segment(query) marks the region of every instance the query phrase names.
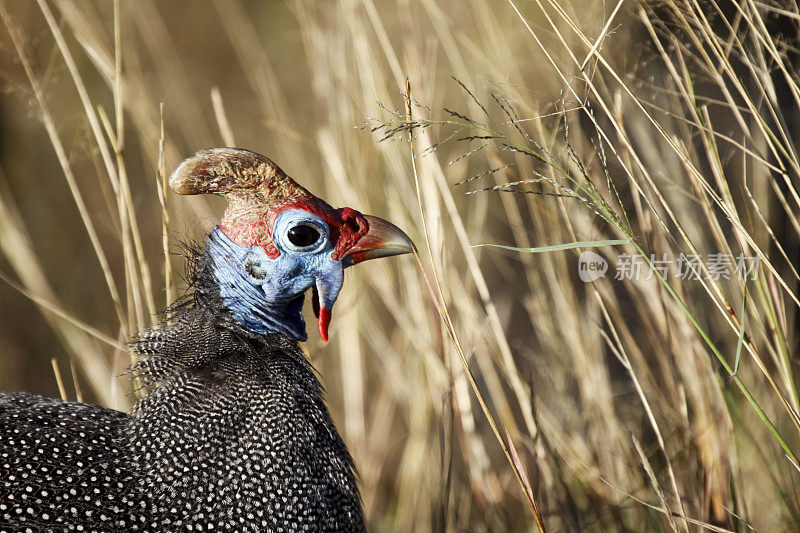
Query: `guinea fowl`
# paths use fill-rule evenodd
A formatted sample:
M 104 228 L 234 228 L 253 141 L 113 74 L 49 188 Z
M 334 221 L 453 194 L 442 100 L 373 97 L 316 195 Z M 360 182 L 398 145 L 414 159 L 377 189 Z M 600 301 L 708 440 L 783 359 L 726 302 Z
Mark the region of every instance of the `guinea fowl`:
M 391 223 L 347 208 L 335 209 L 300 186 L 264 156 L 247 150 L 224 148 L 201 151 L 181 164 L 169 180 L 172 188 L 180 194 L 218 194 L 230 202 L 219 225 L 207 236 L 203 251 L 194 255 L 191 293 L 172 306 L 162 326 L 141 333 L 132 340 L 132 350 L 143 357 L 131 370 L 150 391 L 128 414 L 101 407 L 25 394 L 0 394 L 0 531 L 83 530 L 109 531 L 222 530 L 245 531 L 359 531 L 364 529 L 361 501 L 353 462 L 325 407 L 322 387 L 298 343 L 307 339 L 302 311 L 305 290 L 310 289 L 321 338 L 327 340 L 332 308 L 342 285 L 344 268 L 368 259 L 411 252 L 409 237 Z

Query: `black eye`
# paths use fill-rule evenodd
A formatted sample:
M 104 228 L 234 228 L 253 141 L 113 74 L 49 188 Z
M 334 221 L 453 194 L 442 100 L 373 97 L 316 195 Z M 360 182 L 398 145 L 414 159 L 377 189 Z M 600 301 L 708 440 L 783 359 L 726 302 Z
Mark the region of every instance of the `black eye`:
M 287 233 L 287 237 L 290 243 L 300 248 L 304 248 L 314 244 L 320 239 L 320 232 L 316 227 L 306 224 L 299 224 L 289 229 Z

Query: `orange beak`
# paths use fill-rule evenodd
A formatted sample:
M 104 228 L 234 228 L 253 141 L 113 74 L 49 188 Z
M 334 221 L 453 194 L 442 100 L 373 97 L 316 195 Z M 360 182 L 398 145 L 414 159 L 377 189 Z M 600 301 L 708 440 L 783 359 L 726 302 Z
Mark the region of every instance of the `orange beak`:
M 415 248 L 410 238 L 401 230 L 393 224 L 378 217 L 367 215 L 362 215 L 369 225 L 367 233 L 362 236 L 355 245 L 351 247 L 343 257 L 342 260 L 347 267 L 371 259 L 411 253 Z

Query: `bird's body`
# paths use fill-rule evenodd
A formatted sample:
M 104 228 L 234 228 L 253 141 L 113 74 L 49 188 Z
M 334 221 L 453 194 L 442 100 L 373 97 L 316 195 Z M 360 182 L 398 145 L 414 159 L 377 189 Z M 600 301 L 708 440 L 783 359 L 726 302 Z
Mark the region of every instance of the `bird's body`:
M 288 530 L 327 531 L 355 531 L 363 529 L 359 495 L 349 453 L 337 432 L 323 403 L 322 387 L 297 343 L 278 333 L 253 333 L 229 317 L 205 268 L 201 267 L 192 300 L 173 312 L 168 326 L 140 334 L 133 347 L 144 359 L 134 370 L 153 391 L 135 405 L 130 415 L 106 408 L 22 394 L 0 396 L 0 503 L 0 530 L 9 526 L 59 530 L 80 526 L 88 530 L 136 530 L 159 531 L 187 528 L 244 531 L 280 530 L 282 524 L 293 524 Z
M 238 266 L 237 245 L 218 228 L 208 237 L 204 252 L 197 255 L 192 293 L 171 311 L 161 327 L 139 334 L 131 345 L 143 359 L 131 370 L 150 391 L 128 414 L 105 408 L 23 394 L 0 395 L 0 530 L 164 531 L 175 530 L 283 531 L 359 531 L 364 529 L 360 497 L 352 460 L 324 405 L 322 386 L 297 342 L 305 330 L 293 337 L 279 329 L 253 327 L 241 313 L 254 313 L 245 298 L 232 298 L 230 290 L 241 276 L 253 274 L 253 264 Z M 258 315 L 280 316 L 291 333 L 302 318 L 296 305 L 304 290 L 281 296 L 280 314 L 262 302 Z M 254 278 L 265 285 L 268 281 L 257 267 Z M 325 309 L 325 295 L 315 296 Z M 230 278 L 232 268 L 242 270 Z
M 124 413 L 96 406 L 58 400 L 26 394 L 0 395 L 0 531 L 35 531 L 98 530 L 115 530 L 122 487 L 128 476 L 119 467 L 117 438 L 121 433 L 128 417 Z

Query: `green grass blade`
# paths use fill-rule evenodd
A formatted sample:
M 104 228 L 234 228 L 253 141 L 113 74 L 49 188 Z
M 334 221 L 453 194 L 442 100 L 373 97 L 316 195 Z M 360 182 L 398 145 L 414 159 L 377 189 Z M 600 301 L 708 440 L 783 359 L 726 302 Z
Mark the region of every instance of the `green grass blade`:
M 490 243 L 473 245 L 473 247 L 488 247 L 499 248 L 512 251 L 524 253 L 542 253 L 560 251 L 578 248 L 585 248 L 622 245 L 630 243 L 630 239 L 615 239 L 609 240 L 584 241 L 529 248 L 523 248 L 506 245 L 496 244 Z

